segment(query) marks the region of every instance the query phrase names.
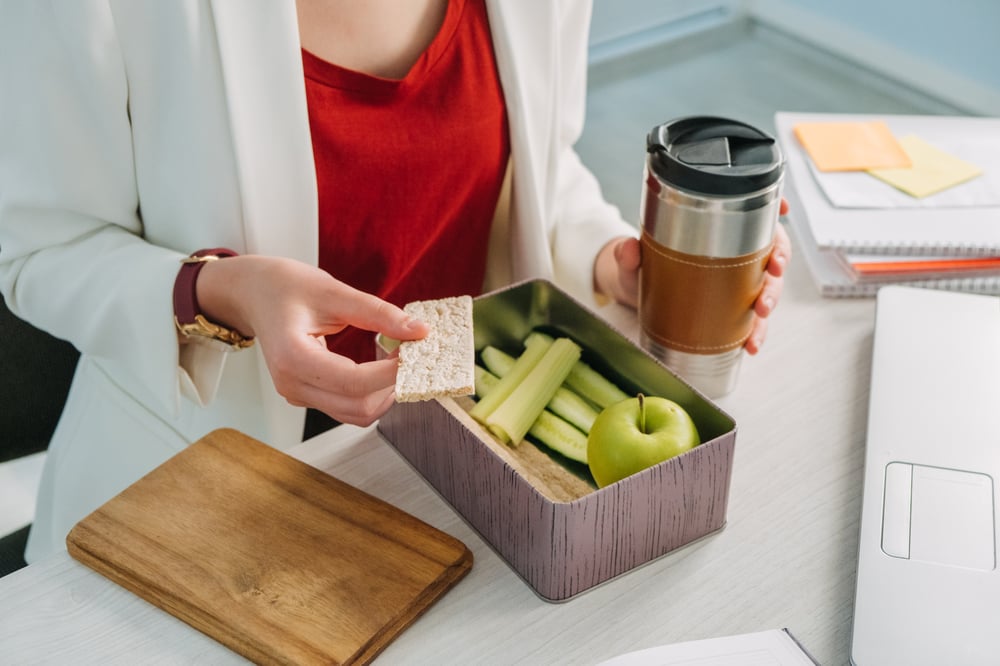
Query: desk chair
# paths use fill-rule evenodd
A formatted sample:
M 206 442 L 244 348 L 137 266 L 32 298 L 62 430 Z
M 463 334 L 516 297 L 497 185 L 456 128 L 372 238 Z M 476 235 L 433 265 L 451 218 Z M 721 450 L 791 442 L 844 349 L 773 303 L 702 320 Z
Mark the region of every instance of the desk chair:
M 0 463 L 46 450 L 64 405 L 79 355 L 73 346 L 29 325 L 12 314 L 0 297 Z M 0 535 L 0 577 L 25 565 L 23 555 L 29 527 L 25 527 L 9 535 Z

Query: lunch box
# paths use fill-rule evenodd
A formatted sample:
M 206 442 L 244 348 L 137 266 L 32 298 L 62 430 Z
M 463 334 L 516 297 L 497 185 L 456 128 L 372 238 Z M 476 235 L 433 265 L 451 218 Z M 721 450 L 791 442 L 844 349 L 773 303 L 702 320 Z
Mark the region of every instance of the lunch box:
M 585 468 L 526 440 L 517 449 L 501 443 L 467 413 L 474 401 L 473 397 L 443 398 L 418 403 L 397 403 L 379 420 L 378 431 L 492 547 L 543 600 L 560 603 L 720 529 L 725 525 L 736 434 L 735 420 L 621 332 L 548 280 L 530 280 L 474 298 L 473 307 L 476 351 L 490 344 L 516 356 L 523 340 L 533 329 L 570 337 L 583 348 L 582 359 L 631 395 L 639 392 L 669 398 L 687 409 L 698 428 L 702 443 L 694 449 L 603 488 L 597 488 Z

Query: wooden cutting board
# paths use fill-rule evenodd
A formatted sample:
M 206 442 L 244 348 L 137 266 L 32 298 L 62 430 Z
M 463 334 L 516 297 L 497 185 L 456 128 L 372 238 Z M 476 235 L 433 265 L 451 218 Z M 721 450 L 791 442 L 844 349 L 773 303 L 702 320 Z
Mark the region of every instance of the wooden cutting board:
M 392 506 L 237 431 L 216 430 L 184 450 L 76 524 L 66 539 L 72 557 L 255 662 L 269 664 L 366 664 L 466 574 L 472 566 L 472 553 L 463 543 Z

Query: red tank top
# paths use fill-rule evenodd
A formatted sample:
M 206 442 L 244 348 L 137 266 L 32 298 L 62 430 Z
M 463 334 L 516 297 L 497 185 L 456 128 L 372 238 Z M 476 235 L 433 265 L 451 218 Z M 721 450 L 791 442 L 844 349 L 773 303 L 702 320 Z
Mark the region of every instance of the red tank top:
M 307 100 L 317 178 L 319 213 L 319 266 L 344 282 L 400 306 L 410 301 L 479 293 L 484 279 L 489 231 L 509 155 L 509 138 L 503 94 L 498 79 L 484 0 L 451 0 L 438 34 L 403 79 L 385 79 L 342 68 L 303 51 Z M 327 338 L 328 348 L 360 362 L 374 357 L 373 333 L 350 328 Z

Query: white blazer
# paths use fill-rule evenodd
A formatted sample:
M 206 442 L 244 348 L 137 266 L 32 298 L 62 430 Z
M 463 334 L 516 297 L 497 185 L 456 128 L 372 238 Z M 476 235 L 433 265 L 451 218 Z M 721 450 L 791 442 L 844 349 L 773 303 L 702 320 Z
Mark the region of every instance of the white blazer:
M 292 0 L 79 0 L 25 1 L 4 3 L 0 25 L 0 263 L 0 290 L 14 314 L 77 346 L 82 358 L 47 458 L 27 554 L 29 562 L 64 545 L 65 534 L 82 517 L 167 458 L 216 427 L 229 426 L 284 450 L 300 441 L 305 413 L 277 395 L 257 349 L 227 354 L 198 344 L 180 352 L 173 323 L 171 289 L 180 258 L 199 248 L 225 246 L 244 253 L 279 255 L 317 263 L 317 200 L 295 8 Z M 592 301 L 592 259 L 611 237 L 636 233 L 602 197 L 597 183 L 572 150 L 583 126 L 589 3 L 579 1 L 487 0 L 496 58 L 508 110 L 512 144 L 512 197 L 508 233 L 490 246 L 500 264 L 489 269 L 509 280 L 549 277 L 586 303 Z

